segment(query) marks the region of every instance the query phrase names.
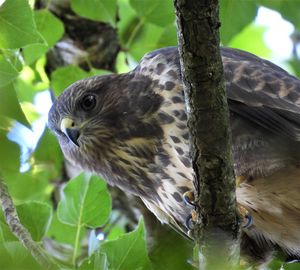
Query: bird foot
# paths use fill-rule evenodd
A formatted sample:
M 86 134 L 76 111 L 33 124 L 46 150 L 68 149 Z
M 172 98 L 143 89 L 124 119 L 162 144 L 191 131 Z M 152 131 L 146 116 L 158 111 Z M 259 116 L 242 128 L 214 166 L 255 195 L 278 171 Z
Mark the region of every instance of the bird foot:
M 238 176 L 236 176 L 236 187 L 239 187 L 246 179 L 247 181 L 247 177 L 246 177 L 242 175 Z
M 195 202 L 195 196 L 193 191 L 189 190 L 190 191 L 186 191 L 183 195 L 183 198 L 186 204 L 190 206 L 195 207 L 197 206 Z
M 197 224 L 198 218 L 198 214 L 195 209 L 193 209 L 188 217 L 186 218 L 185 223 L 186 228 L 190 231 L 191 229 L 192 231 L 196 222 Z
M 240 214 L 242 217 L 242 228 L 245 229 L 250 228 L 253 224 L 253 218 L 252 216 L 247 209 L 242 206 L 239 205 L 238 208 L 238 210 Z

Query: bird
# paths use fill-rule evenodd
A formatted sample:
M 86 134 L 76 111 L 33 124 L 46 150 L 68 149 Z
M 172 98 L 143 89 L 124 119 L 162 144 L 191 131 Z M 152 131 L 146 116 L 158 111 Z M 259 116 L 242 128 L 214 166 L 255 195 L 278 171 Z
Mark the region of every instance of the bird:
M 102 176 L 109 184 L 141 198 L 145 205 L 160 221 L 171 225 L 183 233 L 187 233 L 186 221 L 191 211 L 190 205 L 186 203 L 184 194 L 193 190 L 193 171 L 189 148 L 189 133 L 178 47 L 166 47 L 146 54 L 135 68 L 127 73 L 96 76 L 77 81 L 64 90 L 50 109 L 48 117 L 48 126 L 57 137 L 65 158 L 83 170 Z M 223 47 L 220 49 L 224 70 L 225 84 L 230 115 L 230 124 L 235 175 L 239 180 L 236 187 L 237 203 L 248 212 L 253 222 L 242 229 L 241 244 L 241 251 L 249 261 L 263 263 L 270 258 L 277 247 L 290 257 L 299 259 L 300 253 L 300 159 L 300 80 L 276 65 L 255 55 L 241 50 Z

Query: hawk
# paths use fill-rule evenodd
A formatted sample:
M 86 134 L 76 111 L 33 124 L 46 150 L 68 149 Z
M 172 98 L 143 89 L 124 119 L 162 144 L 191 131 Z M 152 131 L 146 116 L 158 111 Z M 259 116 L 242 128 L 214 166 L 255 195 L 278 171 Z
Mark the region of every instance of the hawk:
M 177 47 L 168 47 L 146 54 L 135 69 L 125 74 L 115 74 L 92 77 L 75 82 L 65 90 L 53 105 L 49 113 L 49 127 L 56 135 L 66 158 L 84 170 L 103 176 L 108 183 L 140 197 L 161 222 L 171 224 L 183 232 L 187 231 L 185 223 L 191 209 L 184 201 L 183 194 L 193 188 L 193 175 L 189 150 L 189 137 L 178 51 Z M 246 209 L 252 217 L 253 223 L 243 230 L 241 249 L 250 257 L 262 262 L 269 256 L 275 246 L 279 246 L 291 256 L 296 257 L 300 255 L 300 133 L 300 81 L 279 67 L 252 54 L 235 49 L 222 48 L 221 53 L 223 62 L 230 116 L 235 175 L 243 180 L 237 187 L 236 191 L 238 204 Z

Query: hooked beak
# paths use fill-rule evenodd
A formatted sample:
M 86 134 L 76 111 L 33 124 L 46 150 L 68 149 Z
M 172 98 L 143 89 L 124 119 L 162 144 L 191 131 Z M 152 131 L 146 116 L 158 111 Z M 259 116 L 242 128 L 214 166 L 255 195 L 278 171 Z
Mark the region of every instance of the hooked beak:
M 75 124 L 73 120 L 69 118 L 63 118 L 61 122 L 60 127 L 61 131 L 67 136 L 69 140 L 77 146 L 79 147 L 78 140 L 78 139 L 80 135 L 80 130 L 79 128 L 75 126 Z

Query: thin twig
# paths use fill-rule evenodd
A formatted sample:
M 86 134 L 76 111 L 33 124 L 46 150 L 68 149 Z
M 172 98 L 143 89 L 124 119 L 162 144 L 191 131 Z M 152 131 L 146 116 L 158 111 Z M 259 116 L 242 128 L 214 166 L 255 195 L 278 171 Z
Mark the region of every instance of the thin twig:
M 43 248 L 33 240 L 30 234 L 26 228 L 22 225 L 20 221 L 14 205 L 6 184 L 2 176 L 0 174 L 0 200 L 5 219 L 12 233 L 16 236 L 26 249 L 30 251 L 33 257 L 42 265 L 44 269 L 59 269 L 58 265 L 56 265 L 54 261 L 48 256 Z

